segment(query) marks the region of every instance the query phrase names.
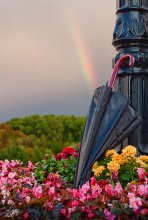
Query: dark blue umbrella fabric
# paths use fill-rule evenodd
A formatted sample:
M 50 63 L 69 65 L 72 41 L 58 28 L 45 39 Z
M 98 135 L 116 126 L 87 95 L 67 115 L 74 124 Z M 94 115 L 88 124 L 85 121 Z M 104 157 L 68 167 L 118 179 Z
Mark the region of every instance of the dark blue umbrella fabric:
M 130 102 L 128 98 L 123 96 L 119 91 L 113 91 L 112 89 L 114 85 L 117 75 L 118 70 L 125 59 L 130 59 L 129 65 L 134 65 L 134 58 L 130 55 L 125 55 L 119 59 L 116 64 L 113 73 L 112 77 L 108 85 L 97 88 L 94 93 L 87 118 L 83 136 L 81 143 L 77 168 L 75 176 L 75 187 L 77 188 L 86 182 L 90 178 L 92 165 L 98 160 L 102 158 L 105 152 L 109 149 L 115 148 L 119 144 L 126 138 L 128 137 L 130 133 L 140 125 L 141 119 L 135 111 L 129 106 Z

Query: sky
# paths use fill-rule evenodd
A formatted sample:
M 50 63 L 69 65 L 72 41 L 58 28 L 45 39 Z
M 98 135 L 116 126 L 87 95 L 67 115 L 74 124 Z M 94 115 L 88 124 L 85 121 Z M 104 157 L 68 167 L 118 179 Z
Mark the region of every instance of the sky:
M 116 53 L 115 49 L 112 45 L 112 34 L 114 29 L 116 6 L 115 0 L 103 1 L 105 0 L 0 0 L 0 107 L 0 122 L 6 121 L 12 118 L 22 117 L 35 114 L 53 114 L 86 115 L 88 111 L 90 102 L 94 89 L 109 80 L 112 72 L 112 59 Z

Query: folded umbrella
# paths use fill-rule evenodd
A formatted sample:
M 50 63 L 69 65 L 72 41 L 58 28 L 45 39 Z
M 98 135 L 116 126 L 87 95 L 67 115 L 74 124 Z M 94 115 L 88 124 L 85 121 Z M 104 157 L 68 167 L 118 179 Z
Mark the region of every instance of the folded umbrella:
M 117 76 L 118 70 L 123 62 L 128 58 L 130 60 L 129 64 L 130 66 L 134 64 L 134 58 L 130 55 L 123 55 L 117 62 L 114 69 L 110 82 L 105 86 L 100 87 L 95 90 L 91 103 L 89 111 L 87 118 L 83 136 L 81 143 L 77 168 L 75 176 L 75 184 L 74 184 L 76 188 L 80 186 L 90 179 L 92 164 L 93 166 L 94 162 L 102 158 L 102 157 L 107 150 L 115 147 L 119 144 L 126 138 L 128 137 L 130 133 L 140 125 L 141 119 L 135 111 L 129 106 L 130 102 L 128 98 L 123 96 L 119 91 L 113 91 L 112 89 L 114 85 Z

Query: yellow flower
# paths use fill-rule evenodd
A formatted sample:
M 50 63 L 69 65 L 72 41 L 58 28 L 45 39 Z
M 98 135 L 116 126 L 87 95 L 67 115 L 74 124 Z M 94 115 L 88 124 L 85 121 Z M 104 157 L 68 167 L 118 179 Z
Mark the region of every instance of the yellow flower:
M 112 158 L 112 161 L 114 161 L 121 165 L 122 164 L 124 164 L 124 161 L 122 156 L 117 153 L 118 154 L 114 154 Z
M 105 155 L 106 157 L 110 157 L 111 155 L 111 157 L 117 154 L 117 152 L 116 151 L 112 149 L 113 150 L 108 150 Z
M 122 156 L 124 161 L 126 162 L 133 159 L 134 158 L 135 158 L 137 152 L 135 147 L 134 147 L 130 145 L 128 146 L 122 150 L 122 152 L 121 156 Z
M 145 155 L 141 155 L 141 156 L 136 159 L 138 159 L 144 162 L 148 162 L 148 156 Z
M 120 168 L 120 164 L 115 161 L 111 161 L 107 164 L 107 168 L 108 168 L 110 172 L 117 172 Z
M 110 175 L 110 173 L 107 173 L 108 178 Z
M 147 167 L 147 166 L 143 161 L 139 159 L 140 157 L 136 159 L 136 161 L 140 167 Z
M 99 166 L 96 168 L 94 168 L 94 165 L 92 171 L 94 172 L 94 176 L 100 176 L 101 173 L 105 170 L 105 166 Z
M 93 170 L 97 169 L 98 167 L 98 162 L 95 162 L 93 165 L 92 171 L 95 172 Z

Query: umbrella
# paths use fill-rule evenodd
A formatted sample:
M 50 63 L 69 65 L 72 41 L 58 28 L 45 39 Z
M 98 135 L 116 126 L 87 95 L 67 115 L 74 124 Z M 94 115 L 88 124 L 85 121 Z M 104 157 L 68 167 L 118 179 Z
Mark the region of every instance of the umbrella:
M 142 120 L 138 115 L 138 113 L 133 110 L 130 106 L 130 100 L 126 97 L 122 95 L 119 91 L 113 91 L 113 87 L 117 76 L 118 71 L 120 67 L 125 60 L 129 59 L 129 66 L 133 65 L 135 60 L 133 56 L 127 54 L 121 57 L 117 62 L 114 69 L 111 79 L 107 85 L 99 87 L 94 92 L 89 111 L 87 118 L 83 136 L 82 138 L 77 167 L 75 175 L 75 182 L 74 184 L 76 188 L 80 186 L 86 182 L 90 178 L 92 165 L 98 160 L 102 158 L 104 154 L 107 150 L 112 149 L 118 146 L 124 139 L 128 137 L 131 132 L 139 126 Z

